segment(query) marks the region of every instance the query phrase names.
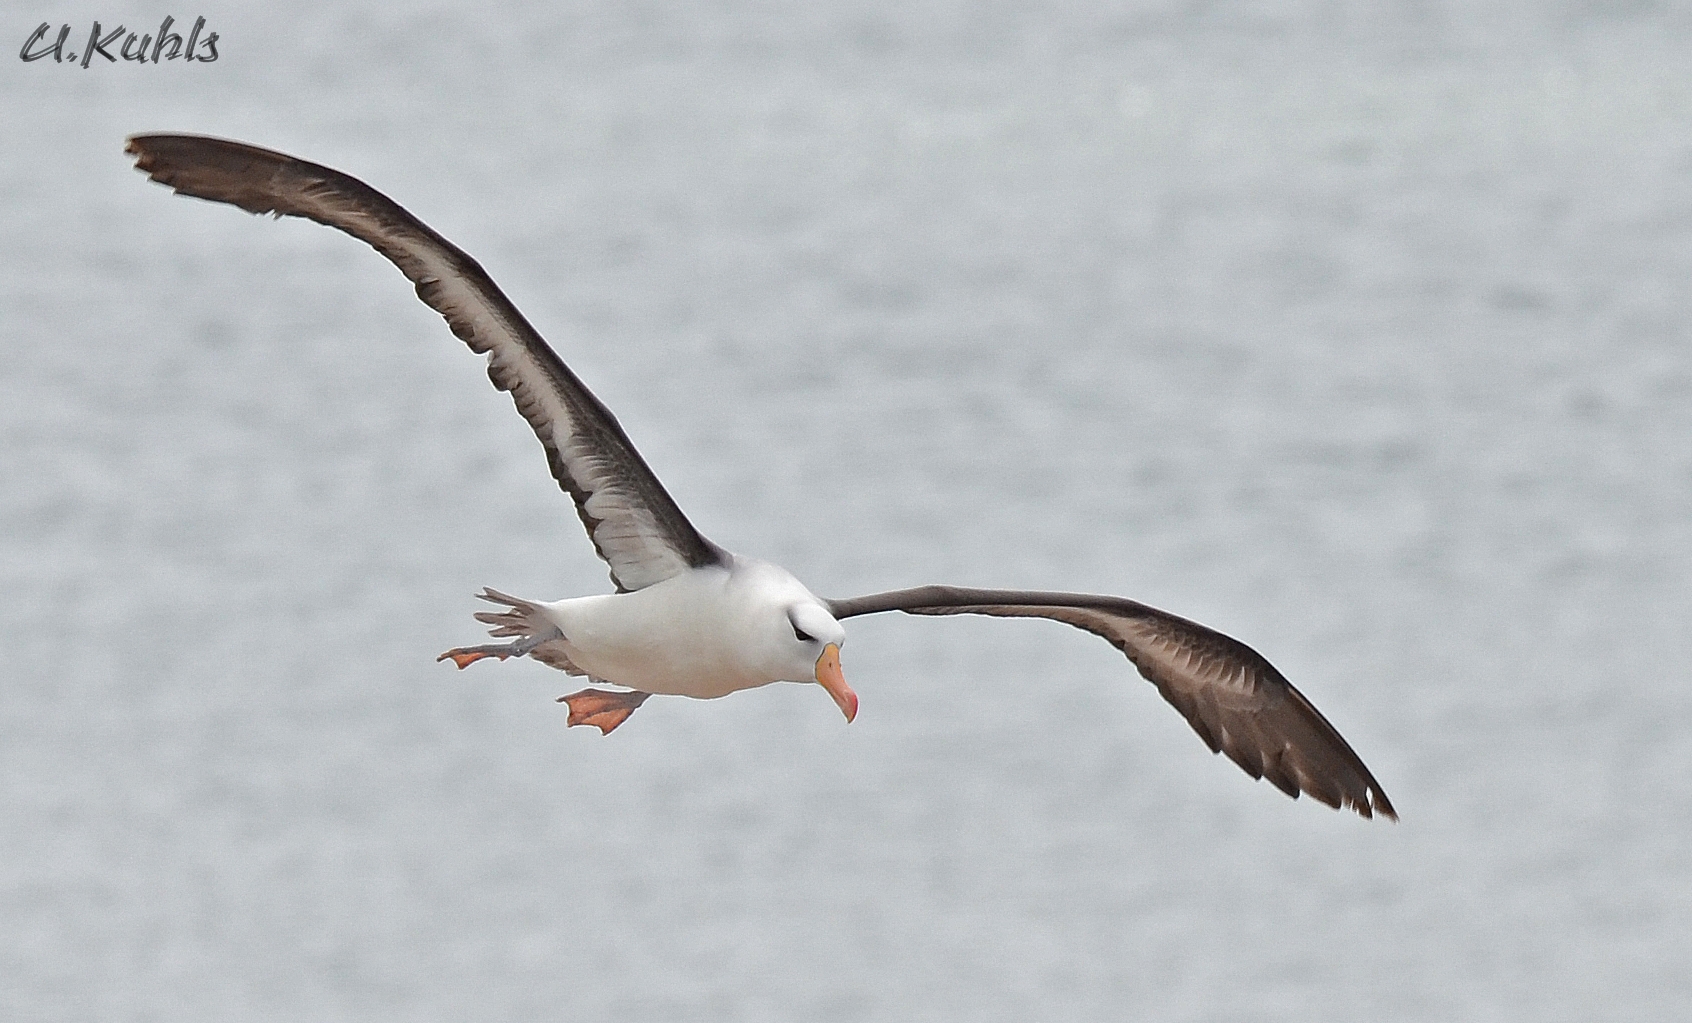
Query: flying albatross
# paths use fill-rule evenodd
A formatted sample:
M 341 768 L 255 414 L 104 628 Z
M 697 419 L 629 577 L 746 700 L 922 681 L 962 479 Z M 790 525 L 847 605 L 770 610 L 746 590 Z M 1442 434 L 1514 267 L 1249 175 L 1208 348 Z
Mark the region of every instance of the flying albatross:
M 1093 633 L 1120 649 L 1215 752 L 1223 752 L 1254 778 L 1265 778 L 1294 799 L 1302 792 L 1332 807 L 1397 819 L 1387 795 L 1341 735 L 1265 658 L 1243 643 L 1197 623 L 1128 599 L 1101 595 L 925 586 L 845 599 L 821 599 L 777 565 L 730 553 L 703 536 L 687 519 L 604 405 L 593 395 L 472 258 L 380 192 L 341 172 L 266 149 L 213 137 L 147 133 L 127 139 L 138 169 L 182 194 L 237 206 L 250 212 L 303 217 L 339 229 L 370 245 L 397 266 L 457 336 L 486 357 L 493 386 L 509 394 L 545 449 L 551 473 L 571 498 L 597 552 L 608 564 L 616 592 L 546 602 L 528 600 L 487 589 L 479 596 L 501 608 L 474 614 L 503 643 L 456 648 L 441 655 L 462 669 L 483 658 L 527 657 L 618 690 L 590 688 L 566 697 L 570 725 L 594 725 L 609 734 L 654 693 L 712 698 L 782 680 L 820 684 L 851 721 L 859 705 L 840 668 L 844 618 L 895 610 L 918 615 L 971 614 L 1052 619 Z

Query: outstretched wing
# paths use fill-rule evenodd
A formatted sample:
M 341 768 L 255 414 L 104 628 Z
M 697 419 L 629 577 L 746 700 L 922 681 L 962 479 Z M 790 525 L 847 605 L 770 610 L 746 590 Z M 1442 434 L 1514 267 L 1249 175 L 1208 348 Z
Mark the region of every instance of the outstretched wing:
M 1262 656 L 1245 644 L 1199 624 L 1128 599 L 1095 595 L 928 586 L 827 602 L 836 619 L 891 610 L 924 615 L 978 614 L 1005 617 L 1046 617 L 1099 635 L 1121 650 L 1188 721 L 1213 752 L 1223 752 L 1254 778 L 1264 778 L 1295 799 L 1302 792 L 1334 808 L 1350 807 L 1366 818 L 1378 813 L 1395 821 L 1398 817 L 1385 793 L 1355 752 L 1317 709 Z
M 612 580 L 620 591 L 637 590 L 692 568 L 726 562 L 727 554 L 696 531 L 632 445 L 614 417 L 563 362 L 473 259 L 380 192 L 341 172 L 268 150 L 228 140 L 190 135 L 152 134 L 131 136 L 126 148 L 142 172 L 182 194 L 235 205 L 250 212 L 304 217 L 341 230 L 372 246 L 411 279 L 420 298 L 444 317 L 454 333 L 477 352 L 488 355 L 488 375 L 496 387 L 508 393 L 545 448 L 552 474 L 572 499 L 598 553 L 610 566 Z

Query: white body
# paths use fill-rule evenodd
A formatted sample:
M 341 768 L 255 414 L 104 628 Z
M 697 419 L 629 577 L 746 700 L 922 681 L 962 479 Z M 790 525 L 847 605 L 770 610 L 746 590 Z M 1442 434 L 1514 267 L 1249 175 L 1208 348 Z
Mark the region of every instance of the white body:
M 574 664 L 593 677 L 647 693 L 712 698 L 778 681 L 815 682 L 815 653 L 806 648 L 795 658 L 795 639 L 786 608 L 821 605 L 815 596 L 785 569 L 759 560 L 735 557 L 732 570 L 714 566 L 691 570 L 633 592 L 586 596 L 539 604 L 543 613 L 563 634 L 562 642 Z M 839 634 L 818 637 L 838 644 L 845 636 L 836 624 Z

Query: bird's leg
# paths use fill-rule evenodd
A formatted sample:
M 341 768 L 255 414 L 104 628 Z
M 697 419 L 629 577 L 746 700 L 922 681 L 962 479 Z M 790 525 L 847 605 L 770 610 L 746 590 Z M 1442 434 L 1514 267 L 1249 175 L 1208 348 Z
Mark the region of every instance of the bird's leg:
M 558 697 L 557 702 L 567 703 L 571 709 L 567 725 L 592 725 L 600 728 L 603 734 L 608 734 L 630 716 L 651 694 L 640 692 L 616 692 L 590 688 L 574 694 Z
M 455 648 L 440 655 L 436 661 L 451 659 L 460 670 L 479 660 L 490 656 L 503 660 L 509 657 L 520 657 L 529 653 L 552 636 L 530 636 L 507 644 L 493 644 L 470 647 Z

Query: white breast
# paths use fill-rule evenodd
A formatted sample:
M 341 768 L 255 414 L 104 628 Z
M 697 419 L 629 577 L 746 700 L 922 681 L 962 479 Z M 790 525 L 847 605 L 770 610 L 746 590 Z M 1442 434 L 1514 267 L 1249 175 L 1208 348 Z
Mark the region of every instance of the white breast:
M 649 693 L 711 698 L 781 680 L 781 629 L 790 629 L 784 607 L 809 593 L 782 569 L 748 559 L 737 559 L 732 569 L 713 566 L 688 571 L 634 592 L 572 598 L 541 606 L 563 633 L 570 660 L 596 678 Z

